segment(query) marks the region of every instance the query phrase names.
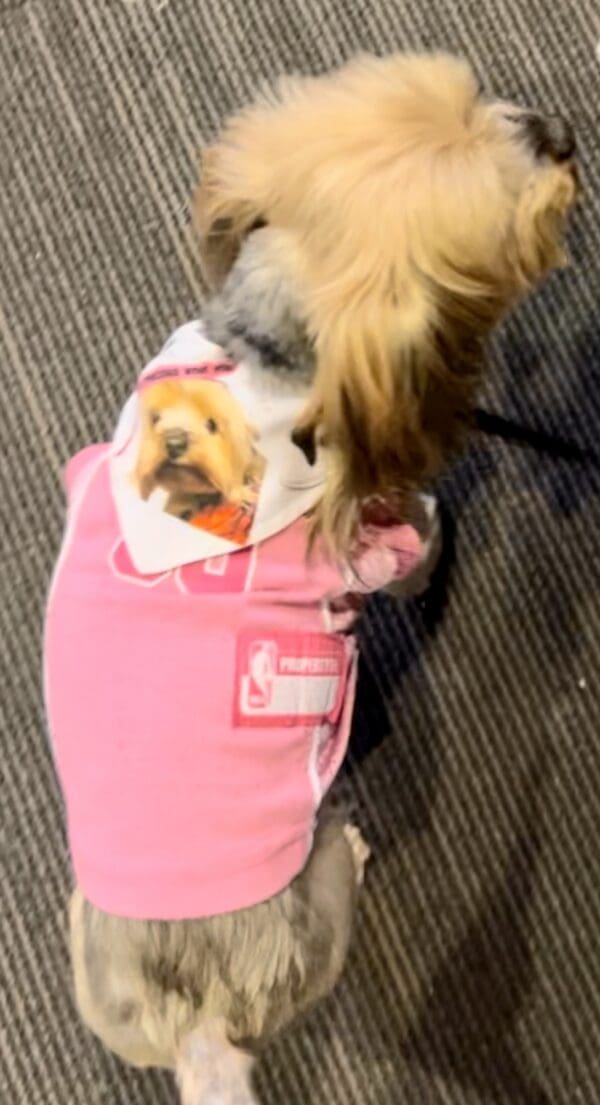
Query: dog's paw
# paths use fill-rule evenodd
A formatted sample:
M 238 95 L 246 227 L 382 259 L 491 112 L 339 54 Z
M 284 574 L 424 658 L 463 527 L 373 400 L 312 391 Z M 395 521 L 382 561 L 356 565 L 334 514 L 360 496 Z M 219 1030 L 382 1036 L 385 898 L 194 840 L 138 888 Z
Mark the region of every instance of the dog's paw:
M 357 886 L 361 886 L 364 880 L 364 870 L 371 853 L 370 849 L 358 827 L 349 823 L 344 826 L 344 834 L 351 849 L 355 866 Z

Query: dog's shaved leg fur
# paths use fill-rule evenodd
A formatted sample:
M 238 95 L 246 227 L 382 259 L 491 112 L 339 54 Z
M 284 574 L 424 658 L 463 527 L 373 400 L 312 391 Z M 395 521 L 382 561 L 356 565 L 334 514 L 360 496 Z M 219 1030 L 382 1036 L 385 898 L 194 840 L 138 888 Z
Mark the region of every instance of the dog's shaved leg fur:
M 246 910 L 197 920 L 165 923 L 128 920 L 107 914 L 90 905 L 77 890 L 71 903 L 71 944 L 77 1001 L 85 1023 L 118 1056 L 137 1066 L 159 1065 L 178 1069 L 191 1104 L 204 1076 L 198 1071 L 201 1053 L 209 1057 L 216 1071 L 239 1047 L 250 1048 L 262 1042 L 331 990 L 342 970 L 348 948 L 359 887 L 366 858 L 363 838 L 334 820 L 321 820 L 307 865 L 290 886 L 271 899 Z M 233 1064 L 239 1084 L 242 1071 L 249 1071 L 248 1061 Z M 240 1097 L 240 1105 L 253 1099 Z
M 352 901 L 365 876 L 365 866 L 369 858 L 369 848 L 356 825 L 346 824 L 342 830 L 338 823 L 331 822 L 319 831 L 319 842 L 308 862 L 305 872 L 299 878 L 307 892 L 308 917 L 313 916 L 315 925 L 321 927 L 328 916 L 330 921 L 331 954 L 322 980 L 318 983 L 320 992 L 310 993 L 307 1003 L 311 1004 L 334 986 L 346 958 L 351 930 L 352 909 L 339 909 L 340 902 Z M 221 1021 L 193 1032 L 181 1047 L 177 1068 L 182 1105 L 256 1105 L 250 1082 L 252 1056 L 233 1045 L 228 1038 L 227 1025 Z
M 330 954 L 323 978 L 315 981 L 318 990 L 308 994 L 306 1004 L 311 1004 L 330 990 L 335 984 L 346 959 L 351 930 L 352 909 L 339 908 L 345 901 L 351 906 L 365 877 L 365 866 L 369 858 L 369 847 L 356 825 L 346 824 L 342 829 L 338 823 L 332 822 L 319 830 L 318 843 L 303 873 L 296 882 L 303 882 L 303 893 L 307 893 L 308 918 L 313 917 L 314 927 L 325 930 L 326 917 L 329 919 Z M 181 1048 L 177 1068 L 182 1105 L 256 1105 L 250 1082 L 252 1056 L 236 1047 L 230 1042 L 224 1020 L 191 1033 Z
M 207 1031 L 198 1030 L 190 1035 L 182 1047 L 177 1067 L 177 1076 L 183 1105 L 257 1105 L 257 1099 L 252 1091 L 250 1076 L 253 1059 L 250 1055 L 233 1046 L 227 1038 L 225 1023 L 214 1023 Z

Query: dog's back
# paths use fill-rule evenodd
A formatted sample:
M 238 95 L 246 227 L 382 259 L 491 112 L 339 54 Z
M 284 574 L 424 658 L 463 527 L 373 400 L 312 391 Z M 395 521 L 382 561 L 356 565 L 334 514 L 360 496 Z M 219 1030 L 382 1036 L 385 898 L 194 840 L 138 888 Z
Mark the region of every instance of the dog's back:
M 253 1100 L 249 1086 L 252 1055 L 257 1045 L 277 1032 L 331 989 L 342 969 L 350 937 L 355 903 L 367 852 L 359 834 L 328 818 L 318 827 L 308 864 L 291 885 L 267 901 L 234 913 L 192 921 L 166 922 L 133 921 L 109 915 L 89 904 L 77 890 L 71 902 L 71 948 L 77 1000 L 83 1019 L 113 1052 L 136 1066 L 166 1066 L 178 1070 L 185 1105 L 249 1105 Z

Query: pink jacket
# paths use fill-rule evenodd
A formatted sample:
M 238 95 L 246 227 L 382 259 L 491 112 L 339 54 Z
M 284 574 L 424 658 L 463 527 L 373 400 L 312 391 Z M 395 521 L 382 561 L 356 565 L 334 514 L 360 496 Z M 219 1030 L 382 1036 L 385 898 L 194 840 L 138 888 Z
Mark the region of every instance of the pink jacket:
M 180 563 L 156 572 L 140 572 L 123 537 L 111 467 L 120 444 L 87 447 L 70 462 L 66 476 L 69 505 L 66 532 L 48 603 L 45 642 L 45 682 L 50 731 L 67 809 L 69 838 L 76 878 L 88 900 L 107 912 L 134 918 L 169 919 L 200 917 L 250 906 L 279 892 L 302 868 L 310 851 L 316 812 L 343 759 L 349 734 L 356 672 L 356 643 L 349 630 L 348 590 L 365 593 L 411 571 L 422 553 L 419 537 L 409 525 L 368 532 L 354 572 L 345 577 L 320 554 L 306 560 L 307 523 L 304 514 L 268 537 L 231 552 Z

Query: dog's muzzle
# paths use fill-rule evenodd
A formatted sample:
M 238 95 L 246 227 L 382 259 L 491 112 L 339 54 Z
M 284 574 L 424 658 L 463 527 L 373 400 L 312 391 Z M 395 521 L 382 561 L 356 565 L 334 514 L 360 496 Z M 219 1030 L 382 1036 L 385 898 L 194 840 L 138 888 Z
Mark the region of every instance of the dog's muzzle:
M 165 436 L 165 447 L 168 456 L 171 461 L 175 461 L 181 457 L 186 451 L 188 447 L 188 436 L 185 431 L 176 429 L 167 432 Z
M 547 115 L 535 113 L 529 113 L 524 118 L 524 125 L 528 139 L 537 156 L 548 156 L 558 163 L 570 160 L 574 157 L 576 150 L 576 141 L 574 131 L 570 123 L 558 114 Z

